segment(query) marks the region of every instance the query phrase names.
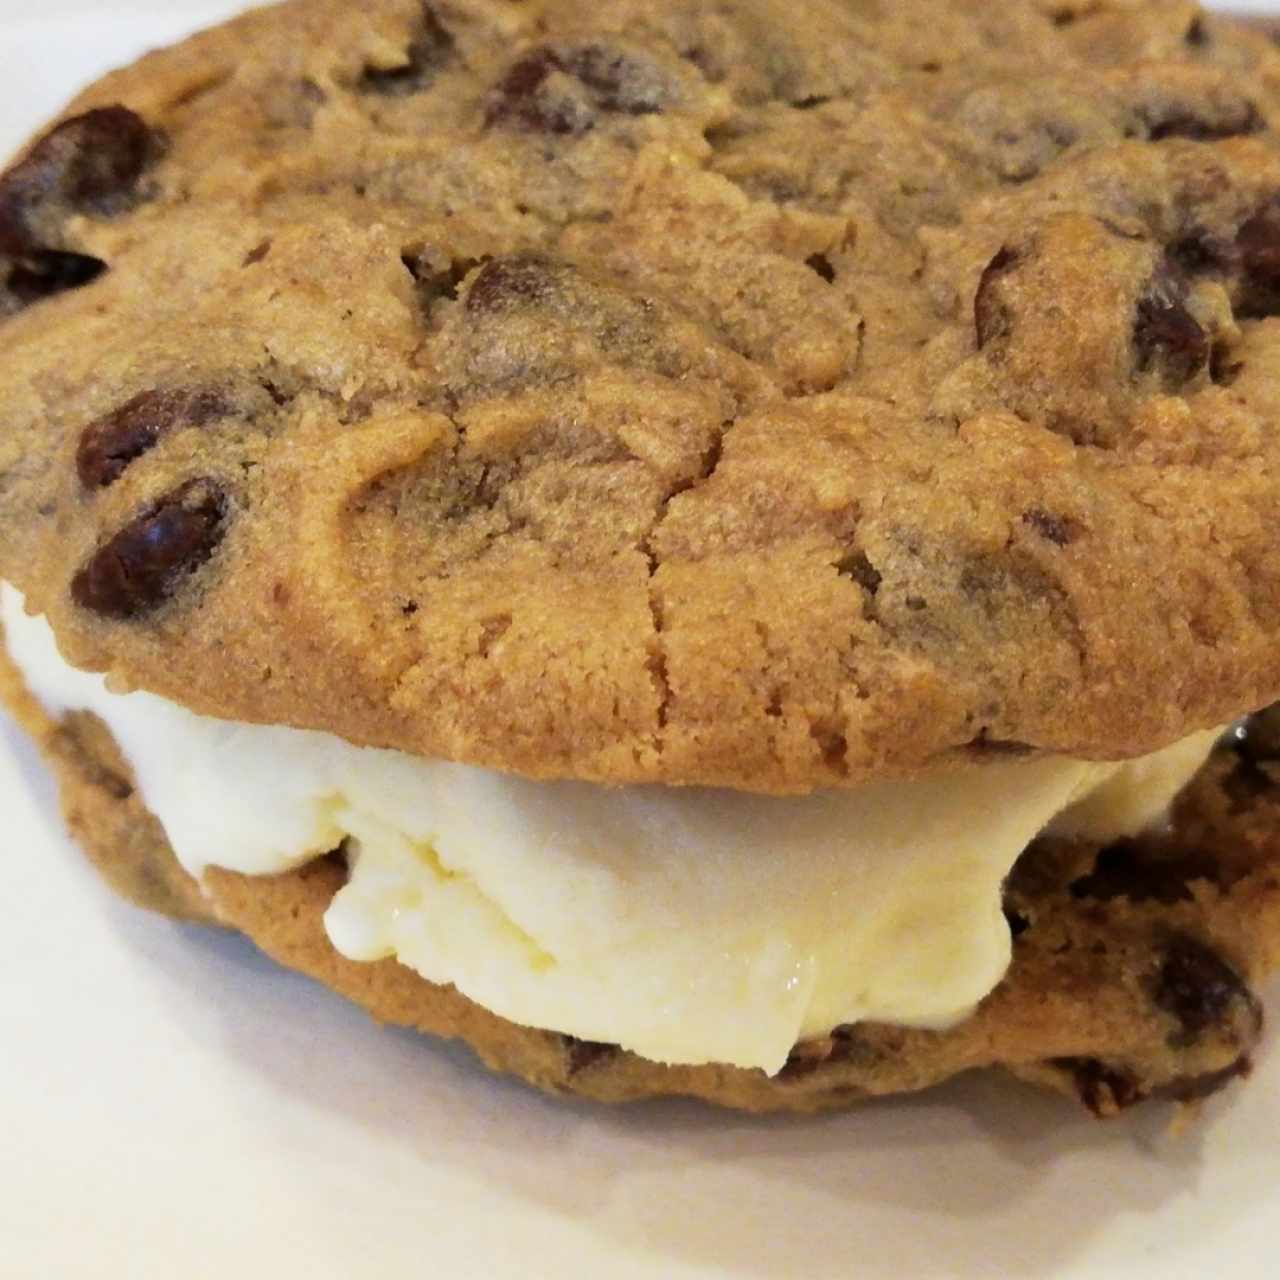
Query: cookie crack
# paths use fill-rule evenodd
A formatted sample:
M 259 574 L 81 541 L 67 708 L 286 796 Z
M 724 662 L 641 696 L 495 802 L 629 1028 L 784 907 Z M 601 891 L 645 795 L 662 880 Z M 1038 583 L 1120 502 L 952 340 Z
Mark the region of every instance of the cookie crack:
M 666 619 L 661 597 L 657 589 L 656 578 L 662 562 L 655 543 L 669 512 L 670 505 L 676 497 L 697 491 L 711 479 L 722 460 L 725 437 L 736 424 L 737 418 L 724 422 L 705 453 L 698 474 L 691 479 L 672 488 L 660 501 L 649 529 L 639 542 L 637 548 L 645 558 L 648 567 L 646 589 L 652 628 L 647 666 L 658 701 L 656 712 L 656 728 L 652 744 L 654 750 L 661 756 L 673 698 L 668 669 L 668 656 L 663 638 L 666 630 Z
M 651 579 L 660 566 L 660 561 L 654 550 L 654 542 L 661 533 L 669 512 L 670 505 L 678 497 L 698 492 L 712 480 L 722 460 L 725 439 L 737 423 L 736 417 L 725 421 L 705 452 L 699 472 L 692 478 L 673 487 L 661 501 L 649 530 L 641 541 L 639 548 L 649 561 Z
M 656 752 L 661 755 L 664 746 L 663 737 L 669 721 L 670 707 L 673 695 L 668 672 L 668 657 L 664 641 L 665 619 L 661 598 L 655 588 L 656 563 L 651 559 L 647 590 L 647 597 L 653 631 L 649 644 L 649 652 L 646 665 L 658 700 L 656 711 L 656 731 L 653 745 Z

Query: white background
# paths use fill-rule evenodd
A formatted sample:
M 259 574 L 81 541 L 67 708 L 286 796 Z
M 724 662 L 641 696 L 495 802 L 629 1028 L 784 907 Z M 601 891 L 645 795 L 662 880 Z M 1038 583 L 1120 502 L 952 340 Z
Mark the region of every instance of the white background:
M 1253 1084 L 1215 1102 L 1202 1126 L 1180 1141 L 1167 1136 L 1159 1113 L 1100 1127 L 1058 1101 L 982 1079 L 830 1119 L 757 1121 L 676 1103 L 610 1111 L 548 1101 L 476 1069 L 466 1053 L 375 1027 L 336 998 L 262 960 L 247 943 L 147 917 L 112 899 L 64 838 L 51 782 L 16 732 L 0 719 L 0 782 L 4 878 L 0 898 L 0 1280 L 244 1277 L 658 1277 L 1063 1277 L 1129 1280 L 1274 1276 L 1280 1196 L 1280 1057 L 1269 1046 Z M 88 75 L 238 5 L 48 0 L 38 7 L 0 0 L 0 150 L 8 151 Z

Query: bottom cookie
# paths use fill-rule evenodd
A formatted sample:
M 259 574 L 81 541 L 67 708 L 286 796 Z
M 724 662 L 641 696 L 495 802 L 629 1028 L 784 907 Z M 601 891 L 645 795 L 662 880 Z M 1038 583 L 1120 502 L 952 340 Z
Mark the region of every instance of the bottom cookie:
M 1247 1073 L 1264 1018 L 1254 985 L 1280 965 L 1280 753 L 1272 765 L 1266 717 L 1219 748 L 1179 800 L 1167 831 L 1104 847 L 1042 838 L 1021 857 L 1006 888 L 1006 912 L 1015 936 L 1013 964 L 1004 980 L 968 1021 L 945 1033 L 863 1023 L 799 1045 L 779 1075 L 718 1065 L 664 1067 L 617 1048 L 520 1026 L 491 1014 L 454 990 L 427 982 L 393 960 L 361 965 L 342 958 L 327 941 L 322 915 L 347 874 L 341 850 L 288 875 L 257 879 L 211 869 L 199 886 L 179 866 L 160 827 L 134 790 L 128 767 L 105 728 L 91 715 L 73 714 L 56 724 L 32 699 L 0 648 L 0 697 L 37 741 L 59 777 L 68 824 L 108 883 L 126 897 L 154 911 L 239 929 L 279 962 L 310 975 L 364 1007 L 378 1020 L 466 1041 L 490 1068 L 516 1074 L 544 1090 L 610 1102 L 683 1095 L 746 1111 L 814 1111 L 877 1096 L 920 1090 L 967 1070 L 992 1067 L 1074 1097 L 1097 1116 L 1111 1116 L 1149 1097 L 1193 1104 Z

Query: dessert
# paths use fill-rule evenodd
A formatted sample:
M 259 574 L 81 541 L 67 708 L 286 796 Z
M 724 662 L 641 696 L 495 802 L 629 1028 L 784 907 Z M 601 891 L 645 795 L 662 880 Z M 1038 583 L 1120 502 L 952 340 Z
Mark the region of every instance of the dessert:
M 815 1109 L 996 1065 L 1111 1113 L 1151 1095 L 1191 1101 L 1246 1072 L 1280 935 L 1280 859 L 1265 713 L 1280 690 L 1280 550 L 1273 533 L 1280 210 L 1275 48 L 1190 4 L 786 5 L 777 0 L 621 4 L 294 0 L 158 53 L 94 86 L 0 179 L 0 379 L 10 411 L 0 456 L 5 695 L 62 775 L 72 826 L 113 883 L 149 906 L 229 925 L 388 1020 L 467 1040 L 486 1061 L 546 1087 L 609 1100 L 679 1092 L 745 1108 Z

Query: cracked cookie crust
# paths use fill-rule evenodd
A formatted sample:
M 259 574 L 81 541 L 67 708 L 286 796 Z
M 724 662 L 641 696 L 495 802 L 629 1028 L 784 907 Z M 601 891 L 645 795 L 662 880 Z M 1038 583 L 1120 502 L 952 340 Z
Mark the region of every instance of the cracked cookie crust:
M 0 376 L 8 407 L 0 454 L 0 569 L 54 625 L 67 658 L 214 715 L 335 730 L 351 740 L 544 776 L 805 791 L 1015 748 L 1107 759 L 1144 753 L 1280 693 L 1279 439 L 1280 311 L 1280 51 L 1189 3 L 850 3 L 581 1 L 294 0 L 157 53 L 93 86 L 0 181 Z

